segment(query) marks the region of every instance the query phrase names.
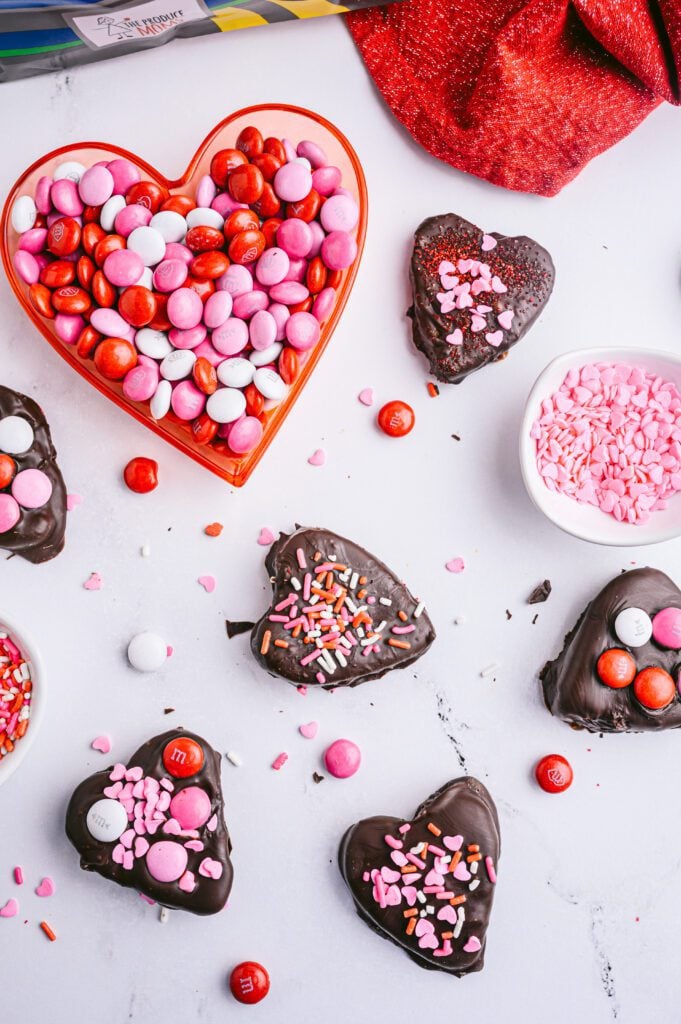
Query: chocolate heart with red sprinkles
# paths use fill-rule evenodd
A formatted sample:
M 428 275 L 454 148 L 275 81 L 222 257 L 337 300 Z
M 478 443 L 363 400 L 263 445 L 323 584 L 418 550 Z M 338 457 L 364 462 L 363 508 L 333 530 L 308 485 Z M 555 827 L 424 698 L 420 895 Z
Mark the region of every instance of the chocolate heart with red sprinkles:
M 458 384 L 469 374 L 489 363 L 500 360 L 526 333 L 542 311 L 553 289 L 555 269 L 550 255 L 540 244 L 525 236 L 508 237 L 497 233 L 488 234 L 455 213 L 427 218 L 416 231 L 410 269 L 414 305 L 407 313 L 413 320 L 413 343 L 429 360 L 432 373 L 441 381 Z
M 475 778 L 463 777 L 446 784 L 421 805 L 411 821 L 382 816 L 365 819 L 348 829 L 340 845 L 338 867 L 355 901 L 357 913 L 371 928 L 403 949 L 421 967 L 441 970 L 460 977 L 483 968 L 487 929 L 494 897 L 500 848 L 500 832 L 496 808 L 488 790 Z

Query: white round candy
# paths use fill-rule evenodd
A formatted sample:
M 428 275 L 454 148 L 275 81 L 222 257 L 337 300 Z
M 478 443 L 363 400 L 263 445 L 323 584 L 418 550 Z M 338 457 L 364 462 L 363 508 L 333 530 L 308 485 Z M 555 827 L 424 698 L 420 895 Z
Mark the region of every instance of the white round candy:
M 229 423 L 235 421 L 246 411 L 246 399 L 242 392 L 234 388 L 226 387 L 219 389 L 208 398 L 206 405 L 206 411 L 210 417 L 218 423 Z
M 95 802 L 88 811 L 86 818 L 86 826 L 92 837 L 99 842 L 115 842 L 128 827 L 127 813 L 121 802 L 114 799 L 104 798 Z
M 104 203 L 100 212 L 100 226 L 107 232 L 112 232 L 114 228 L 115 220 L 118 214 L 126 205 L 125 198 L 121 195 L 114 195 Z
M 287 393 L 287 387 L 281 376 L 275 371 L 267 367 L 263 367 L 256 370 L 253 382 L 260 393 L 267 399 L 278 401 L 282 399 Z
M 153 274 L 151 268 L 145 267 L 140 277 L 135 285 L 144 287 L 153 292 Z M 122 291 L 126 289 L 121 289 Z
M 137 253 L 141 258 L 145 266 L 149 267 L 158 264 L 164 258 L 166 245 L 163 235 L 157 229 L 147 226 L 140 226 L 132 231 L 127 239 L 127 248 Z
M 11 223 L 13 228 L 17 233 L 21 234 L 33 228 L 38 213 L 36 205 L 32 197 L 28 195 L 24 195 L 17 198 L 12 207 L 11 216 Z
M 635 648 L 640 647 L 647 643 L 652 635 L 652 623 L 650 618 L 644 610 L 634 607 L 623 609 L 617 616 L 614 625 L 615 632 L 619 640 L 626 646 Z
M 159 635 L 152 632 L 143 632 L 134 636 L 129 643 L 127 651 L 128 659 L 132 667 L 141 672 L 152 672 L 161 668 L 167 659 L 167 644 Z
M 76 161 L 65 161 L 57 166 L 52 176 L 54 181 L 65 179 L 69 179 L 77 184 L 79 183 L 82 176 L 86 172 L 86 167 L 82 164 Z
M 283 347 L 281 342 L 275 342 L 264 350 L 255 350 L 249 354 L 249 361 L 256 367 L 261 367 L 273 362 L 277 359 Z
M 163 359 L 160 368 L 160 372 L 162 377 L 169 381 L 178 381 L 184 379 L 190 375 L 195 361 L 197 357 L 192 350 L 187 349 L 183 350 L 179 349 L 173 351 Z
M 187 220 L 180 214 L 171 210 L 159 212 L 152 217 L 149 226 L 159 231 L 167 243 L 180 242 L 184 239 L 187 231 Z
M 0 451 L 10 454 L 22 454 L 26 452 L 32 447 L 34 440 L 34 432 L 29 422 L 22 416 L 9 415 L 0 420 Z
M 215 210 L 211 208 L 198 207 L 189 211 L 186 218 L 186 224 L 189 229 L 199 226 L 209 226 L 221 230 L 224 225 L 224 218 Z
M 247 359 L 240 357 L 233 357 L 227 359 L 220 363 L 217 369 L 217 377 L 220 382 L 229 387 L 234 387 L 238 388 L 245 387 L 252 381 L 255 371 L 253 364 Z
M 150 410 L 152 417 L 156 420 L 160 420 L 168 413 L 171 404 L 172 390 L 172 386 L 168 380 L 161 380 L 150 402 Z
M 135 344 L 137 348 L 142 354 L 154 359 L 163 359 L 173 351 L 173 347 L 164 332 L 147 327 L 137 331 L 135 337 Z

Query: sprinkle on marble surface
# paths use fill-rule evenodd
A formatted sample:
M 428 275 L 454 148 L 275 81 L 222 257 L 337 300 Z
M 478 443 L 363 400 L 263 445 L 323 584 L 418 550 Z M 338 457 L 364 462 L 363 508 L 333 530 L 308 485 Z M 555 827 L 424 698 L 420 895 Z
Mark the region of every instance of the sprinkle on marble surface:
M 262 546 L 269 546 L 275 541 L 275 535 L 268 527 L 261 527 L 258 537 L 257 543 Z
M 358 399 L 360 403 L 370 408 L 375 402 L 375 393 L 374 389 L 370 387 L 363 388 L 358 395 Z
M 242 758 L 235 752 L 230 750 L 225 755 L 228 761 L 233 765 L 237 767 L 241 766 L 243 763 Z
M 83 497 L 80 494 L 75 493 L 71 494 L 67 494 L 66 505 L 67 511 L 73 511 L 77 506 L 81 505 L 83 501 Z
M 112 744 L 110 736 L 106 734 L 101 734 L 94 738 L 90 745 L 92 749 L 106 755 L 111 751 Z
M 101 576 L 98 572 L 91 572 L 87 580 L 83 584 L 83 588 L 89 591 L 97 591 L 102 589 L 103 585 L 103 580 Z
M 451 558 L 445 565 L 445 567 L 450 573 L 459 574 L 463 572 L 465 568 L 465 564 L 463 558 L 459 557 Z
M 494 675 L 499 669 L 501 665 L 497 662 L 492 662 L 479 671 L 482 678 L 487 678 Z
M 205 534 L 210 537 L 216 537 L 220 536 L 223 530 L 223 525 L 219 522 L 213 522 L 213 523 L 206 525 L 204 529 Z
M 279 771 L 284 765 L 287 761 L 289 756 L 287 752 L 281 752 L 275 759 L 271 766 L 273 770 Z
M 213 593 L 216 587 L 216 578 L 212 575 L 203 575 L 198 578 L 198 582 L 204 589 L 208 593 Z
M 325 449 L 317 448 L 308 459 L 308 464 L 314 467 L 320 467 L 324 465 L 326 461 L 326 454 Z
M 150 546 L 148 544 L 144 544 L 140 549 L 140 553 L 142 557 L 147 558 L 150 556 L 151 552 Z

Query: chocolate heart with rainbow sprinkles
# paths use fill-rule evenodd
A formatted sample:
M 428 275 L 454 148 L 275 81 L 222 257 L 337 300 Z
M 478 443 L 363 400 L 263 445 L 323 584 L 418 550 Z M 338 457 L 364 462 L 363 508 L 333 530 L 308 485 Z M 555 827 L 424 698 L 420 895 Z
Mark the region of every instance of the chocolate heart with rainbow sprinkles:
M 553 290 L 555 271 L 551 256 L 540 244 L 525 236 L 510 237 L 496 233 L 488 234 L 458 215 L 452 213 L 426 219 L 416 231 L 410 269 L 414 304 L 407 314 L 413 319 L 413 344 L 429 359 L 431 373 L 444 382 L 459 383 L 469 374 L 487 364 L 501 359 L 526 333 L 542 311 Z
M 202 915 L 215 914 L 224 907 L 232 885 L 231 843 L 224 819 L 219 756 L 203 738 L 178 728 L 147 741 L 126 764 L 118 763 L 85 779 L 73 793 L 67 810 L 66 834 L 81 856 L 81 867 L 137 891 L 168 908 L 184 909 Z
M 574 628 L 567 634 L 561 654 L 545 665 L 541 673 L 545 702 L 550 711 L 574 727 L 596 732 L 646 731 L 681 727 L 681 698 L 678 687 L 681 664 L 681 591 L 663 572 L 649 568 L 641 568 L 620 574 L 607 584 L 585 609 Z
M 339 848 L 339 869 L 355 901 L 357 913 L 371 928 L 403 949 L 421 967 L 441 970 L 460 977 L 483 968 L 487 929 L 492 907 L 500 849 L 499 821 L 492 797 L 479 781 L 469 776 L 448 782 L 421 805 L 412 820 L 380 816 L 362 820 L 347 831 Z

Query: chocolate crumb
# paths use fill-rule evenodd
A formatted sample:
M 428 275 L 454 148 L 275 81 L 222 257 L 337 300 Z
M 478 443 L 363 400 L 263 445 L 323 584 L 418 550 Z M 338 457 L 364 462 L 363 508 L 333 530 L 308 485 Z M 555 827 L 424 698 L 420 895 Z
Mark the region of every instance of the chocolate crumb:
M 536 613 L 532 620 L 531 624 L 535 625 L 538 619 L 538 613 Z
M 235 621 L 225 620 L 226 631 L 229 639 L 252 630 L 254 623 L 250 621 Z
M 461 439 L 460 435 L 456 434 L 451 434 L 451 438 L 457 441 L 460 441 Z
M 512 614 L 508 608 L 505 612 L 507 620 L 511 620 L 512 618 Z
M 547 578 L 533 590 L 528 599 L 528 604 L 532 605 L 545 602 L 551 593 L 552 587 L 551 583 Z
M 315 771 L 312 776 L 314 784 L 318 784 L 325 780 L 324 779 L 325 777 Z
M 164 708 L 163 714 L 167 715 L 175 712 L 175 709 L 171 707 L 166 707 L 168 708 Z

